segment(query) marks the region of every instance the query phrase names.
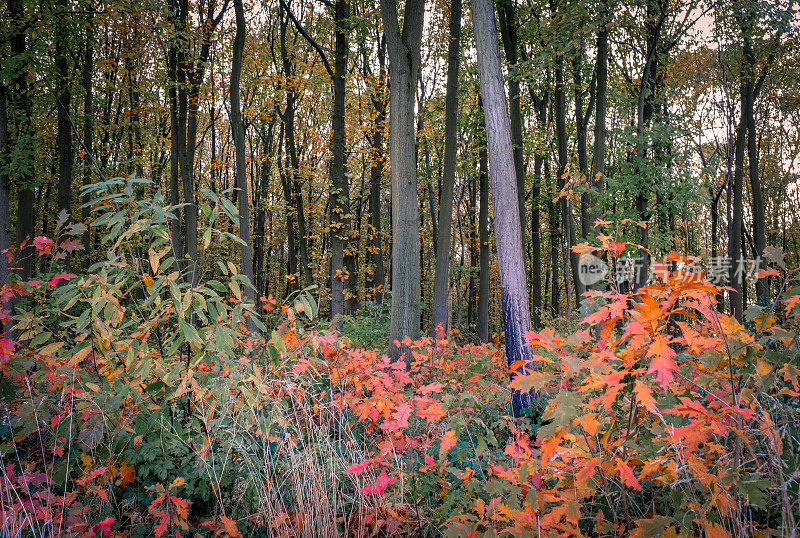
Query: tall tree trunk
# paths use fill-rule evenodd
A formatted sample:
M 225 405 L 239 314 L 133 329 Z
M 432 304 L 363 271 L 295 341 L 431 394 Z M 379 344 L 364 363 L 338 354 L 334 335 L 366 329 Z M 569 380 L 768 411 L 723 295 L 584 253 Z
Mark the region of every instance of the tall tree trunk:
M 178 9 L 178 0 L 169 0 L 169 16 L 177 33 L 171 38 L 168 50 L 167 66 L 168 90 L 170 114 L 170 200 L 171 206 L 177 206 L 181 203 L 180 188 L 181 166 L 180 153 L 181 127 L 179 111 L 178 96 L 179 77 L 177 72 L 183 68 L 179 66 L 179 38 L 177 34 L 181 28 L 181 21 Z M 183 259 L 184 254 L 183 231 L 183 221 L 184 210 L 176 207 L 172 210 L 174 217 L 170 226 L 173 254 L 177 262 Z M 175 263 L 180 269 L 181 263 Z
M 385 156 L 383 146 L 384 133 L 386 120 L 385 83 L 386 76 L 385 59 L 386 43 L 385 36 L 380 36 L 378 46 L 379 71 L 376 94 L 371 98 L 375 111 L 371 140 L 370 195 L 370 217 L 369 250 L 371 252 L 372 270 L 368 284 L 375 302 L 379 304 L 383 302 L 385 283 L 385 273 L 382 240 L 382 224 L 381 205 L 382 181 L 385 164 Z M 365 67 L 368 61 L 365 57 Z
M 293 233 L 295 240 L 299 247 L 300 262 L 302 274 L 303 287 L 311 286 L 313 282 L 310 260 L 302 194 L 302 184 L 300 176 L 299 161 L 295 135 L 295 109 L 298 96 L 296 88 L 290 81 L 294 74 L 286 42 L 286 27 L 289 18 L 282 18 L 281 27 L 281 56 L 283 67 L 283 74 L 287 82 L 286 101 L 286 108 L 282 117 L 285 130 L 286 155 L 290 165 L 290 177 L 286 177 L 290 184 L 291 205 L 293 212 L 292 226 L 296 225 L 296 233 Z M 295 265 L 295 271 L 290 271 L 293 275 L 298 269 Z M 296 275 L 298 279 L 302 276 Z
M 239 193 L 238 202 L 242 265 L 243 274 L 249 279 L 249 285 L 244 287 L 245 295 L 247 302 L 253 305 L 255 313 L 257 305 L 255 294 L 255 290 L 252 286 L 254 279 L 252 252 L 250 233 L 250 206 L 246 173 L 245 144 L 245 129 L 242 117 L 240 101 L 240 82 L 243 58 L 243 52 L 246 36 L 246 25 L 244 13 L 243 0 L 234 0 L 236 31 L 233 46 L 233 55 L 230 82 L 231 128 L 235 149 L 235 183 Z M 247 321 L 248 330 L 252 333 L 258 332 L 251 314 Z
M 518 76 L 516 72 L 518 60 L 518 40 L 516 16 L 516 0 L 500 0 L 498 4 L 499 25 L 509 73 L 508 88 L 509 92 L 508 96 L 515 174 L 516 176 L 519 214 L 521 223 L 520 230 L 523 249 L 525 244 L 525 190 L 526 176 L 524 162 L 523 125 L 520 102 L 520 86 Z
M 491 186 L 494 212 L 494 221 L 500 278 L 502 307 L 507 361 L 509 365 L 522 361 L 523 366 L 517 368 L 511 373 L 512 378 L 527 371 L 530 354 L 523 335 L 530 330 L 530 320 L 523 252 L 520 230 L 520 219 L 511 135 L 511 128 L 506 101 L 492 0 L 471 0 L 471 4 L 486 128 Z M 512 406 L 515 416 L 519 416 L 530 401 L 530 394 L 515 390 L 512 394 Z
M 72 175 L 73 163 L 72 130 L 70 115 L 71 94 L 70 83 L 70 68 L 67 56 L 70 40 L 68 25 L 69 18 L 62 12 L 68 9 L 67 2 L 63 0 L 58 0 L 57 8 L 60 12 L 56 18 L 56 28 L 55 32 L 56 46 L 55 64 L 57 71 L 56 106 L 57 112 L 58 181 L 57 198 L 57 211 L 66 211 L 71 217 L 72 205 Z
M 479 182 L 479 202 L 480 206 L 479 211 L 478 222 L 480 253 L 479 274 L 478 311 L 478 338 L 480 343 L 487 343 L 489 339 L 489 305 L 490 283 L 490 263 L 491 247 L 489 239 L 489 180 L 488 159 L 486 147 L 481 147 L 479 154 L 480 167 Z
M 257 212 L 255 225 L 254 264 L 256 294 L 267 295 L 268 278 L 264 279 L 266 256 L 265 252 L 266 238 L 265 226 L 267 218 L 266 213 L 266 205 L 270 190 L 270 182 L 272 175 L 272 163 L 271 156 L 274 149 L 273 141 L 274 135 L 275 116 L 273 112 L 270 119 L 266 134 L 263 139 L 261 157 L 261 168 L 260 191 L 256 204 Z M 273 213 L 270 212 L 270 219 Z
M 399 26 L 396 0 L 381 0 L 380 4 L 390 63 L 390 152 L 392 191 L 392 304 L 389 341 L 389 355 L 397 359 L 404 350 L 403 346 L 397 346 L 395 342 L 401 342 L 407 336 L 415 341 L 420 331 L 420 269 L 415 255 L 419 245 L 418 204 L 416 170 L 414 114 L 415 91 L 420 65 L 420 49 L 425 9 L 425 0 L 406 0 L 402 33 Z
M 448 45 L 448 67 L 445 104 L 444 168 L 440 192 L 437 245 L 431 330 L 433 336 L 443 337 L 450 327 L 450 318 L 448 314 L 449 280 L 451 245 L 451 236 L 457 145 L 458 115 L 458 81 L 460 57 L 461 13 L 461 0 L 452 0 L 450 8 L 450 39 Z M 438 330 L 441 325 L 441 334 Z
M 763 256 L 766 245 L 766 234 L 765 209 L 759 174 L 759 160 L 757 134 L 755 118 L 755 104 L 764 74 L 759 81 L 755 83 L 756 60 L 752 45 L 749 26 L 745 23 L 742 27 L 743 47 L 743 55 L 746 68 L 745 74 L 748 78 L 748 106 L 742 119 L 746 124 L 748 134 L 747 143 L 747 148 L 749 168 L 749 175 L 752 197 L 753 238 L 756 257 Z M 769 278 L 763 278 L 755 280 L 756 301 L 768 301 L 769 289 Z
M 730 285 L 732 289 L 729 293 L 731 314 L 737 319 L 741 321 L 744 308 L 743 302 L 742 271 L 737 271 L 738 261 L 741 255 L 743 240 L 743 187 L 745 148 L 746 142 L 747 123 L 743 120 L 738 125 L 734 153 L 734 170 L 732 188 L 732 215 L 729 230 L 729 257 L 731 262 L 730 273 Z M 741 118 L 746 119 L 750 105 L 749 97 L 752 93 L 746 81 L 740 88 L 740 98 Z
M 531 300 L 532 314 L 532 326 L 536 329 L 541 328 L 541 316 L 543 304 L 542 289 L 541 235 L 540 222 L 540 203 L 542 175 L 542 168 L 544 157 L 538 151 L 534 157 L 534 180 L 531 198 L 531 246 L 532 284 Z
M 589 89 L 589 103 L 584 113 L 583 106 L 583 98 L 584 94 L 582 76 L 583 47 L 581 46 L 572 57 L 572 65 L 574 88 L 574 98 L 578 167 L 578 172 L 583 181 L 589 181 L 589 173 L 587 147 L 587 138 L 588 124 L 591 117 L 592 108 L 595 95 L 595 78 L 591 81 Z M 583 191 L 581 195 L 580 220 L 582 238 L 587 238 L 591 230 L 590 213 L 591 197 L 589 191 Z
M 479 258 L 478 228 L 476 220 L 478 209 L 477 199 L 479 188 L 479 178 L 474 176 L 469 180 L 468 187 L 468 204 L 467 211 L 469 227 L 469 262 L 467 300 L 467 325 L 470 326 L 477 321 L 477 302 L 478 282 Z M 470 163 L 474 166 L 475 163 Z
M 556 59 L 555 77 L 556 83 L 554 96 L 558 161 L 557 184 L 560 195 L 565 187 L 565 176 L 568 172 L 568 143 L 566 127 L 566 105 L 564 88 L 565 86 L 563 72 L 563 56 Z M 575 235 L 570 201 L 567 196 L 563 195 L 558 200 L 566 243 L 565 264 L 565 283 L 567 282 L 566 273 L 570 272 L 577 305 L 580 301 L 580 297 L 584 290 L 579 278 L 578 259 L 577 253 L 572 252 L 571 248 L 575 243 Z M 567 304 L 570 305 L 570 297 L 567 293 Z
M 284 196 L 284 208 L 286 219 L 287 255 L 286 262 L 286 286 L 284 297 L 288 296 L 292 292 L 298 289 L 297 246 L 295 221 L 293 209 L 293 205 L 294 197 L 292 193 L 292 181 L 284 163 L 284 147 L 285 123 L 281 125 L 281 131 L 278 146 L 278 169 Z
M 94 121 L 93 98 L 94 36 L 94 19 L 92 15 L 86 26 L 85 43 L 82 71 L 82 79 L 84 94 L 83 112 L 84 116 L 83 127 L 83 160 L 82 181 L 84 186 L 91 184 Z M 89 197 L 86 193 L 82 200 L 81 219 L 87 228 L 83 235 L 84 259 L 84 269 L 88 269 L 91 252 L 91 233 L 89 223 L 90 214 Z
M 546 152 L 542 147 L 537 147 L 534 156 L 534 177 L 531 195 L 531 256 L 532 290 L 531 294 L 532 322 L 534 328 L 540 328 L 542 309 L 544 305 L 543 296 L 541 251 L 542 247 L 541 232 L 541 186 L 547 173 L 543 176 L 543 167 L 546 157 Z M 536 97 L 533 92 L 533 88 L 529 86 L 529 92 L 535 108 L 537 127 L 543 134 L 547 128 L 547 118 L 549 97 L 547 91 L 543 92 L 541 98 Z
M 12 178 L 17 190 L 17 218 L 16 241 L 19 246 L 27 240 L 27 245 L 18 252 L 20 276 L 24 279 L 30 278 L 34 272 L 35 254 L 32 244 L 34 237 L 35 217 L 34 206 L 35 194 L 33 189 L 34 169 L 31 162 L 17 168 Z M 35 155 L 35 143 L 26 62 L 18 62 L 11 83 L 11 104 L 18 119 L 15 123 L 16 131 L 13 138 L 14 151 L 20 155 Z M 21 58 L 26 54 L 26 24 L 23 3 L 19 0 L 6 0 L 11 21 L 11 33 L 8 37 L 12 55 Z
M 556 318 L 560 312 L 559 262 L 560 252 L 559 247 L 561 240 L 558 209 L 558 205 L 551 200 L 553 199 L 547 199 L 548 213 L 548 222 L 550 230 L 550 264 L 551 268 L 550 287 L 551 314 Z M 550 177 L 550 170 L 549 161 L 545 159 L 544 170 L 545 177 Z M 558 190 L 554 183 L 553 194 L 556 195 Z
M 9 157 L 9 136 L 7 90 L 5 84 L 0 84 L 0 252 L 4 252 L 12 246 L 10 234 L 10 188 L 7 168 Z M 10 273 L 9 261 L 5 255 L 0 255 L 0 286 L 6 283 Z M 10 303 L 5 301 L 0 305 L 0 309 L 11 312 Z M 1 324 L 3 330 L 7 329 L 5 324 Z
M 608 57 L 609 53 L 608 40 L 608 28 L 606 19 L 608 15 L 608 0 L 601 4 L 599 16 L 599 26 L 596 43 L 596 53 L 595 76 L 596 83 L 595 92 L 595 113 L 594 134 L 591 171 L 587 183 L 597 192 L 602 191 L 603 177 L 605 170 L 606 142 L 607 132 L 606 122 L 607 112 L 608 76 Z M 590 197 L 589 202 L 590 210 L 589 223 L 593 224 L 597 217 L 594 201 Z
M 347 57 L 349 52 L 347 33 L 347 26 L 350 13 L 350 5 L 348 0 L 337 0 L 334 6 L 335 40 L 333 84 L 333 106 L 331 119 L 332 129 L 330 178 L 331 178 L 333 202 L 331 213 L 331 263 L 330 267 L 331 281 L 331 318 L 334 328 L 340 329 L 345 307 L 345 279 L 356 278 L 356 274 L 348 274 L 355 267 L 351 255 L 348 260 L 349 267 L 345 267 L 345 245 L 349 238 L 351 216 L 350 215 L 349 184 L 346 167 L 346 144 L 345 119 Z
M 641 169 L 647 157 L 649 146 L 645 131 L 650 124 L 656 108 L 657 90 L 656 78 L 659 70 L 662 28 L 667 14 L 667 0 L 656 0 L 648 3 L 645 27 L 647 46 L 644 66 L 640 83 L 636 114 L 635 175 L 639 176 L 638 187 L 635 198 L 635 206 L 640 220 L 648 224 L 639 228 L 639 244 L 645 249 L 649 247 L 650 212 L 648 206 L 651 193 L 650 179 L 641 177 Z M 634 285 L 637 289 L 647 282 L 650 259 L 646 250 L 640 250 L 643 258 L 637 268 Z

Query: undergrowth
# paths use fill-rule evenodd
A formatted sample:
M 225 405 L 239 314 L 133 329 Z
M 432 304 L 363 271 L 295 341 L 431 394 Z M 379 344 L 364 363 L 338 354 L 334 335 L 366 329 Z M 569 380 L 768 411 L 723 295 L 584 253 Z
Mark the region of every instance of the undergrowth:
M 312 290 L 304 290 L 283 305 L 269 296 L 245 305 L 243 289 L 251 284 L 229 263 L 218 263 L 215 277 L 192 284 L 185 262 L 172 257 L 169 239 L 170 212 L 163 199 L 135 200 L 132 181 L 112 180 L 93 187 L 96 226 L 110 254 L 81 275 L 69 273 L 83 228 L 61 219 L 58 237 L 34 239 L 43 272 L 36 280 L 7 282 L 2 289 L 3 317 L 12 327 L 0 342 L 3 402 L 0 412 L 0 536 L 365 536 L 406 534 L 425 536 L 568 535 L 793 535 L 798 526 L 798 406 L 797 322 L 800 298 L 795 271 L 773 250 L 772 266 L 757 276 L 780 280 L 781 294 L 774 302 L 750 309 L 746 326 L 717 310 L 720 292 L 702 274 L 677 270 L 693 261 L 673 253 L 652 283 L 629 295 L 611 290 L 589 292 L 582 324 L 527 333 L 534 370 L 510 383 L 502 347 L 471 344 L 458 334 L 403 342 L 411 353 L 394 363 L 383 354 L 389 312 L 380 304 L 344 321 L 341 335 L 321 327 Z M 205 244 L 234 241 L 235 208 L 224 198 L 207 192 L 210 227 L 203 235 Z M 535 393 L 527 416 L 512 418 L 508 402 L 511 388 Z M 590 248 L 609 258 L 626 249 L 605 235 L 602 245 Z M 258 317 L 257 334 L 245 329 L 249 317 Z

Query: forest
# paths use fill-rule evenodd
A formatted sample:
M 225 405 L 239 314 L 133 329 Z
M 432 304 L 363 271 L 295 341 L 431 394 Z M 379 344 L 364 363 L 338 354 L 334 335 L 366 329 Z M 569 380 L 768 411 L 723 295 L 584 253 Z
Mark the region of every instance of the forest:
M 0 537 L 88 537 L 659 536 L 734 537 L 800 536 L 800 2 L 786 0 L 2 0 L 0 18 Z

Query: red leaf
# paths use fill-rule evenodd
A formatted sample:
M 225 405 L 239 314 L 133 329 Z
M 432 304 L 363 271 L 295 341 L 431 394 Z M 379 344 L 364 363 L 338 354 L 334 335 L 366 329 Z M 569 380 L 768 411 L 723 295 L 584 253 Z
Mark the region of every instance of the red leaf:
M 91 531 L 96 533 L 98 530 L 102 532 L 104 536 L 110 536 L 111 532 L 111 527 L 116 520 L 116 519 L 112 517 L 108 517 L 101 521 L 97 523 L 91 527 Z
M 433 383 L 420 387 L 416 391 L 418 395 L 425 395 L 431 393 L 437 393 L 441 392 L 441 391 L 444 386 L 442 383 Z
M 389 485 L 393 484 L 397 479 L 397 477 L 389 478 L 384 468 L 381 473 L 378 477 L 375 483 L 371 486 L 366 486 L 361 488 L 361 492 L 367 494 L 382 494 L 385 492 Z
M 76 481 L 79 485 L 84 486 L 90 481 L 98 476 L 103 474 L 107 471 L 108 467 L 102 467 L 95 470 L 88 476 L 83 478 Z
M 799 302 L 800 304 L 800 294 L 798 294 L 784 301 L 785 307 L 785 312 L 788 314 Z
M 177 513 L 182 519 L 186 520 L 188 517 L 188 507 L 191 501 L 187 499 L 183 499 L 173 496 L 169 496 L 174 505 Z
M 345 474 L 361 474 L 365 468 L 372 464 L 372 460 L 368 459 L 360 463 L 350 466 L 345 472 Z
M 620 458 L 617 458 L 616 465 L 624 484 L 629 487 L 631 487 L 638 491 L 642 491 L 642 488 L 639 482 L 636 478 L 630 466 Z
M 53 277 L 49 284 L 51 286 L 56 286 L 60 280 L 69 280 L 77 277 L 76 275 L 63 272 L 58 274 Z
M 651 391 L 649 387 L 637 379 L 634 386 L 635 394 L 638 400 L 645 408 L 654 413 L 658 413 L 658 409 L 657 407 Z
M 407 403 L 401 403 L 396 409 L 392 416 L 394 420 L 389 421 L 380 425 L 381 429 L 388 431 L 394 431 L 401 428 L 406 428 L 409 426 L 408 421 L 413 411 L 411 404 Z
M 170 518 L 169 514 L 164 514 L 159 524 L 155 527 L 154 532 L 156 538 L 160 538 L 166 531 L 169 523 Z
M 54 244 L 53 240 L 46 237 L 40 236 L 36 236 L 33 241 L 33 246 L 38 249 L 40 256 L 46 254 L 52 254 L 51 249 Z

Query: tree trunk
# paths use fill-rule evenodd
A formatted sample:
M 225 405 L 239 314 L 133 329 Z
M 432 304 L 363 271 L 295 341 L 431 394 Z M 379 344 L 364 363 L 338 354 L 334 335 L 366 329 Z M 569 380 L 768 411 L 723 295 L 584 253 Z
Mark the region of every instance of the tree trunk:
M 559 219 L 557 204 L 552 201 L 552 199 L 547 199 L 548 213 L 548 222 L 550 230 L 550 263 L 551 267 L 550 289 L 551 315 L 558 318 L 560 311 L 559 263 L 559 246 L 561 241 Z M 550 170 L 549 161 L 546 160 L 544 166 L 546 178 L 550 176 Z M 557 189 L 553 183 L 553 194 L 557 196 Z
M 731 262 L 730 271 L 730 285 L 733 289 L 729 292 L 731 313 L 736 319 L 741 321 L 744 308 L 743 302 L 742 272 L 737 271 L 738 262 L 741 254 L 743 241 L 743 185 L 746 136 L 747 126 L 746 121 L 740 121 L 737 131 L 734 154 L 734 169 L 732 189 L 732 215 L 729 230 L 730 235 L 729 242 L 729 257 Z M 746 118 L 748 114 L 750 90 L 746 82 L 740 87 L 740 96 L 741 118 Z
M 563 57 L 557 57 L 556 62 L 555 76 L 556 80 L 555 93 L 555 117 L 558 160 L 557 184 L 559 192 L 563 192 L 568 168 L 568 143 L 566 127 L 566 105 L 564 89 L 563 62 Z M 565 258 L 565 283 L 568 282 L 567 273 L 571 273 L 573 287 L 577 306 L 580 302 L 580 297 L 584 290 L 579 278 L 578 255 L 570 249 L 575 243 L 575 235 L 570 201 L 567 196 L 563 195 L 558 200 L 565 238 L 567 238 Z M 570 305 L 570 297 L 567 293 L 567 305 Z
M 507 361 L 510 366 L 521 360 L 523 365 L 511 372 L 512 378 L 527 371 L 530 354 L 523 335 L 530 330 L 530 320 L 524 262 L 520 231 L 520 219 L 511 135 L 511 129 L 504 87 L 492 0 L 471 0 L 472 12 L 486 128 L 491 186 L 494 212 L 494 220 L 500 279 L 502 307 Z M 530 401 L 530 394 L 515 390 L 512 394 L 512 406 L 515 416 L 519 416 Z
M 603 177 L 605 170 L 606 140 L 607 132 L 606 122 L 607 112 L 608 76 L 608 29 L 606 19 L 608 15 L 608 3 L 603 1 L 599 15 L 600 20 L 596 44 L 596 56 L 595 77 L 596 81 L 595 96 L 595 116 L 593 150 L 591 171 L 587 183 L 597 192 L 602 191 Z M 591 225 L 596 220 L 597 215 L 592 198 L 589 199 L 590 213 L 589 220 Z
M 489 239 L 489 180 L 488 159 L 486 147 L 481 147 L 479 154 L 480 165 L 479 184 L 479 202 L 480 206 L 478 220 L 480 253 L 479 272 L 478 315 L 478 338 L 480 343 L 489 343 L 489 305 L 490 283 L 490 263 L 491 247 Z
M 82 78 L 84 94 L 84 102 L 83 111 L 84 115 L 83 130 L 83 177 L 82 181 L 84 186 L 91 185 L 94 119 L 93 100 L 93 73 L 94 63 L 93 59 L 94 49 L 94 21 L 93 16 L 86 26 L 84 56 L 82 70 Z M 81 219 L 86 226 L 86 230 L 83 235 L 84 259 L 84 269 L 88 269 L 91 252 L 91 235 L 89 223 L 91 208 L 87 205 L 90 201 L 88 195 L 84 195 L 82 200 Z
M 267 288 L 268 278 L 264 279 L 266 256 L 265 252 L 266 238 L 265 226 L 267 218 L 266 213 L 266 205 L 270 190 L 270 180 L 272 176 L 272 163 L 271 156 L 274 149 L 273 141 L 274 135 L 275 115 L 273 114 L 270 119 L 266 135 L 263 139 L 261 157 L 261 169 L 260 192 L 256 205 L 257 209 L 254 251 L 254 262 L 255 284 L 257 294 L 266 296 L 268 292 Z M 270 211 L 270 219 L 272 215 Z
M 413 340 L 417 338 L 420 328 L 420 271 L 416 254 L 419 246 L 418 207 L 416 172 L 414 115 L 415 90 L 420 66 L 420 48 L 425 9 L 425 0 L 406 0 L 402 33 L 399 26 L 396 0 L 380 0 L 381 12 L 390 61 L 390 154 L 392 189 L 392 306 L 389 341 L 389 355 L 397 359 L 404 351 L 403 346 L 397 346 L 395 342 L 401 342 L 407 336 Z
M 544 304 L 543 297 L 541 250 L 542 246 L 540 221 L 541 217 L 541 186 L 546 173 L 543 177 L 543 167 L 546 157 L 546 153 L 541 147 L 537 147 L 534 156 L 534 178 L 531 196 L 531 251 L 532 291 L 531 295 L 532 303 L 532 323 L 534 328 L 540 328 L 542 309 Z M 544 91 L 541 98 L 535 97 L 532 86 L 528 91 L 535 106 L 536 120 L 539 130 L 544 133 L 547 129 L 548 93 Z
M 341 317 L 345 311 L 344 281 L 349 278 L 356 278 L 355 274 L 350 275 L 348 269 L 354 267 L 353 261 L 348 259 L 349 268 L 345 268 L 345 245 L 349 238 L 350 224 L 351 219 L 350 214 L 349 186 L 346 167 L 346 144 L 345 119 L 347 57 L 349 50 L 346 26 L 350 15 L 350 5 L 348 0 L 337 0 L 334 6 L 335 40 L 333 85 L 332 134 L 331 148 L 332 158 L 330 169 L 333 203 L 331 214 L 331 263 L 330 267 L 331 283 L 331 320 L 334 328 L 341 329 Z
M 516 176 L 519 214 L 521 223 L 520 230 L 523 249 L 525 244 L 525 191 L 526 175 L 524 163 L 523 128 L 520 101 L 520 86 L 517 71 L 518 55 L 518 38 L 515 8 L 517 0 L 500 0 L 498 4 L 499 25 L 509 73 L 508 87 L 509 91 L 508 98 L 515 173 Z
M 313 282 L 309 253 L 302 193 L 302 185 L 300 176 L 298 155 L 295 136 L 295 110 L 297 98 L 297 90 L 290 84 L 286 92 L 286 109 L 282 117 L 285 129 L 286 151 L 290 166 L 291 176 L 286 178 L 290 185 L 291 206 L 294 212 L 292 226 L 296 225 L 296 233 L 293 233 L 295 241 L 299 245 L 300 262 L 302 274 L 303 287 L 311 286 Z M 282 18 L 281 27 L 281 56 L 283 67 L 283 74 L 287 81 L 294 75 L 286 44 L 286 26 L 289 22 L 288 18 Z M 295 264 L 295 271 L 290 271 L 293 275 L 299 271 Z M 298 280 L 301 275 L 297 274 Z
M 473 176 L 469 181 L 468 186 L 468 204 L 467 211 L 469 227 L 469 264 L 468 279 L 467 302 L 467 325 L 470 326 L 474 323 L 477 323 L 477 304 L 479 257 L 478 228 L 476 220 L 478 209 L 477 199 L 479 187 L 479 178 Z M 474 166 L 475 162 L 469 163 Z
M 445 104 L 444 168 L 440 192 L 437 244 L 432 318 L 431 323 L 431 335 L 443 338 L 450 327 L 450 317 L 448 313 L 449 279 L 451 244 L 451 236 L 457 146 L 458 114 L 458 77 L 460 57 L 461 11 L 461 0 L 452 0 L 450 8 L 450 39 L 448 45 L 448 68 Z
M 57 197 L 57 211 L 66 211 L 71 217 L 72 203 L 72 173 L 73 165 L 72 128 L 70 116 L 71 93 L 70 86 L 70 69 L 67 57 L 68 46 L 70 42 L 69 31 L 67 25 L 69 20 L 65 14 L 61 13 L 56 17 L 55 39 L 57 43 L 55 61 L 57 73 L 56 103 L 57 117 L 58 180 Z M 58 0 L 57 9 L 62 12 L 69 9 L 65 0 Z
M 4 252 L 12 246 L 10 234 L 10 189 L 8 173 L 6 168 L 9 156 L 9 143 L 7 89 L 4 84 L 0 84 L 0 252 Z M 10 273 L 10 267 L 8 259 L 5 255 L 0 255 L 0 286 L 6 283 Z M 4 302 L 0 305 L 1 309 L 10 313 L 11 309 L 9 302 Z M 6 329 L 5 323 L 0 323 L 2 330 Z
M 574 55 L 572 61 L 574 88 L 574 98 L 578 167 L 578 172 L 583 181 L 589 182 L 589 177 L 587 146 L 587 132 L 595 91 L 593 78 L 589 90 L 589 104 L 584 113 L 583 106 L 583 98 L 584 94 L 581 69 L 582 69 L 583 52 L 582 45 Z M 587 238 L 591 230 L 590 213 L 591 199 L 590 192 L 585 191 L 581 193 L 580 222 L 582 238 Z
M 383 302 L 385 283 L 385 273 L 382 240 L 382 224 L 381 205 L 382 181 L 385 164 L 385 158 L 383 144 L 386 115 L 386 103 L 384 97 L 384 88 L 386 75 L 385 64 L 385 37 L 380 37 L 378 45 L 379 75 L 377 93 L 372 98 L 375 113 L 371 140 L 370 195 L 370 216 L 369 251 L 371 252 L 372 270 L 368 285 L 375 302 L 379 304 Z
M 747 143 L 747 148 L 749 168 L 749 175 L 752 197 L 753 238 L 756 257 L 763 256 L 766 245 L 765 214 L 765 209 L 759 174 L 759 161 L 757 137 L 755 118 L 755 102 L 761 85 L 754 82 L 756 65 L 756 60 L 751 41 L 750 29 L 746 23 L 742 26 L 743 44 L 743 54 L 746 67 L 745 76 L 749 77 L 748 84 L 748 89 L 750 93 L 748 97 L 748 106 L 742 119 L 746 124 L 748 134 Z M 769 293 L 769 278 L 762 278 L 755 281 L 756 301 L 767 301 Z
M 245 295 L 247 302 L 253 305 L 255 311 L 257 304 L 255 294 L 255 290 L 252 286 L 254 279 L 252 248 L 250 236 L 250 207 L 246 171 L 245 146 L 245 130 L 242 117 L 239 92 L 246 32 L 243 0 L 234 0 L 236 31 L 233 46 L 233 53 L 230 83 L 231 128 L 235 149 L 235 183 L 239 193 L 238 202 L 242 265 L 243 275 L 249 279 L 248 285 L 244 287 Z M 247 322 L 248 330 L 252 333 L 258 332 L 252 317 L 248 317 Z
M 178 100 L 178 88 L 179 82 L 178 71 L 183 69 L 179 65 L 179 45 L 177 36 L 172 36 L 168 50 L 167 67 L 168 89 L 170 116 L 170 200 L 171 206 L 178 206 L 181 202 L 180 187 L 181 168 L 180 170 L 181 127 Z M 183 241 L 183 221 L 184 210 L 176 207 L 173 211 L 174 218 L 170 226 L 173 254 L 176 260 L 176 266 L 180 269 L 184 254 Z M 177 0 L 169 0 L 169 16 L 177 33 L 181 27 L 180 16 L 178 10 Z
M 32 244 L 34 237 L 35 218 L 34 205 L 35 196 L 33 188 L 34 172 L 33 163 L 26 163 L 14 171 L 13 180 L 17 190 L 17 218 L 16 241 L 19 246 L 27 240 L 26 248 L 21 248 L 18 254 L 20 276 L 25 280 L 32 276 L 35 263 L 35 251 Z M 34 156 L 36 154 L 28 80 L 25 62 L 18 62 L 11 84 L 11 104 L 19 119 L 16 123 L 16 131 L 13 138 L 14 150 L 17 154 Z M 10 16 L 12 33 L 8 36 L 12 56 L 22 57 L 26 54 L 25 15 L 21 0 L 7 0 L 8 11 Z

